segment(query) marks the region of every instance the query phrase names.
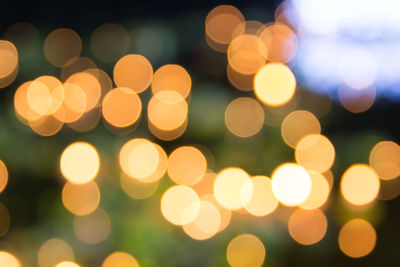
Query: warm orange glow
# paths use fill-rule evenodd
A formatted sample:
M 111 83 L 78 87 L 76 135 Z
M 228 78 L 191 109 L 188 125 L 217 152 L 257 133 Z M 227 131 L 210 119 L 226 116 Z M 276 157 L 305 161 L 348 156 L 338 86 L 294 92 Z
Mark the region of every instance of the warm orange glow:
M 33 111 L 41 115 L 47 115 L 51 114 L 55 112 L 59 109 L 63 102 L 64 98 L 64 88 L 62 83 L 56 78 L 52 76 L 40 76 L 33 81 L 29 86 L 27 93 L 27 100 L 30 107 Z
M 211 170 L 207 170 L 207 172 L 205 173 L 203 178 L 197 183 L 193 185 L 192 186 L 192 187 L 197 193 L 200 196 L 208 195 L 213 193 L 213 186 L 216 176 L 215 172 L 214 172 Z
M 203 240 L 208 239 L 214 236 L 219 230 L 221 222 L 221 216 L 218 209 L 211 203 L 207 201 L 200 201 L 200 210 L 198 215 L 196 219 L 192 222 L 183 226 L 183 230 L 192 238 L 198 240 Z
M 275 62 L 282 62 L 284 63 L 290 61 L 295 55 L 297 51 L 298 43 L 296 35 L 290 28 L 283 24 L 279 23 L 272 23 L 265 28 L 260 30 L 258 33 L 258 35 L 265 45 L 268 51 L 268 61 Z
M 134 199 L 144 199 L 149 197 L 153 195 L 156 191 L 158 187 L 159 183 L 159 181 L 151 182 L 143 182 L 139 180 L 133 178 L 129 176 L 122 172 L 120 178 L 120 184 L 123 191 L 129 196 Z
M 86 57 L 76 57 L 72 58 L 62 67 L 60 75 L 60 80 L 64 82 L 65 81 L 72 75 L 79 72 L 83 72 L 89 69 L 94 69 L 98 68 L 94 61 Z
M 7 168 L 5 164 L 1 159 L 0 162 L 0 193 L 3 192 L 6 187 L 8 183 L 8 172 Z
M 101 93 L 101 86 L 96 76 L 86 71 L 82 72 L 79 72 L 72 75 L 67 79 L 65 83 L 69 83 L 74 84 L 80 87 L 83 91 L 85 95 L 86 101 L 86 105 L 85 112 L 87 112 L 91 110 L 96 107 L 100 99 Z
M 322 135 L 318 134 L 311 134 L 304 137 L 297 143 L 295 153 L 296 161 L 301 165 L 308 170 L 313 170 L 319 172 L 324 172 L 330 169 L 333 164 L 335 157 L 335 150 L 333 145 L 328 138 Z
M 62 262 L 61 262 L 54 266 L 57 267 L 82 267 L 74 262 L 70 261 L 64 261 Z
M 232 101 L 227 107 L 225 111 L 225 124 L 229 131 L 235 135 L 243 138 L 252 136 L 258 133 L 262 128 L 264 124 L 265 112 L 262 106 L 257 101 L 252 98 L 246 97 L 241 97 Z
M 309 195 L 306 200 L 299 204 L 300 207 L 304 209 L 310 210 L 319 208 L 324 205 L 327 200 L 329 196 L 330 191 L 330 187 L 328 182 L 326 178 L 321 174 L 317 172 L 313 171 L 309 171 L 308 173 L 309 173 L 311 180 L 311 191 Z
M 227 77 L 229 81 L 233 86 L 242 91 L 251 91 L 253 90 L 254 78 L 254 74 L 248 75 L 243 74 L 236 71 L 228 64 L 227 69 Z
M 220 225 L 218 231 L 219 232 L 223 231 L 225 229 L 229 226 L 231 220 L 232 214 L 232 212 L 228 209 L 223 208 L 217 201 L 215 198 L 216 197 L 212 194 L 206 194 L 208 195 L 204 195 L 200 198 L 202 202 L 203 201 L 209 202 L 212 204 L 218 209 L 220 217 Z
M 375 246 L 377 237 L 376 232 L 373 226 L 368 222 L 363 219 L 353 219 L 342 226 L 342 227 L 339 233 L 338 242 L 340 250 L 345 254 L 350 257 L 354 258 L 358 258 L 366 256 L 372 252 Z
M 397 178 L 400 174 L 400 147 L 397 143 L 390 141 L 383 141 L 376 144 L 373 148 L 370 153 L 369 159 L 369 163 L 371 166 L 382 180 L 389 180 Z
M 62 128 L 64 124 L 64 122 L 58 120 L 58 119 L 51 115 L 52 116 L 44 116 L 38 120 L 34 121 L 29 121 L 28 125 L 30 126 L 33 131 L 39 135 L 44 136 L 52 136 L 58 133 Z
M 21 117 L 17 117 L 24 123 L 27 124 L 27 121 L 37 120 L 41 118 L 42 116 L 31 109 L 28 103 L 27 98 L 28 89 L 30 85 L 33 82 L 29 81 L 22 84 L 16 91 L 14 97 L 14 106 L 16 113 L 16 114 Z
M 64 241 L 60 239 L 54 238 L 48 240 L 42 244 L 38 252 L 38 263 L 39 267 L 54 267 L 59 263 L 63 261 L 74 261 L 75 257 L 72 248 Z
M 141 100 L 137 94 L 132 90 L 128 88 L 120 87 L 121 88 L 116 88 L 108 92 L 105 96 L 103 100 L 102 108 L 102 112 L 104 119 L 114 127 L 126 127 L 131 125 L 135 123 L 139 118 L 141 114 L 142 106 Z
M 22 266 L 18 260 L 15 256 L 9 253 L 4 251 L 0 251 L 0 266 L 11 267 L 20 267 Z
M 159 128 L 154 125 L 148 120 L 148 127 L 151 133 L 157 138 L 164 141 L 171 141 L 176 139 L 182 136 L 185 132 L 187 128 L 187 126 L 188 122 L 187 117 L 183 124 L 178 127 L 178 128 L 171 130 L 163 130 Z
M 217 51 L 221 52 L 225 52 L 229 43 L 232 41 L 234 31 L 238 31 L 240 35 L 244 30 L 245 27 L 244 22 L 244 17 L 240 11 L 236 7 L 229 5 L 219 5 L 210 11 L 207 16 L 205 23 L 206 38 L 210 46 Z
M 78 120 L 67 124 L 70 128 L 77 132 L 88 132 L 94 129 L 98 124 L 101 118 L 101 109 L 99 108 L 95 108 L 90 111 L 86 113 L 83 114 Z
M 190 223 L 194 221 L 198 216 L 200 212 L 200 200 L 198 196 L 194 190 L 187 186 L 181 185 L 177 185 L 169 188 L 163 195 L 161 199 L 161 211 L 166 220 L 173 224 L 178 225 L 185 225 Z
M 217 175 L 214 184 L 214 195 L 219 204 L 223 207 L 227 209 L 233 210 L 237 210 L 243 208 L 243 205 L 249 202 L 252 194 L 252 190 L 247 190 L 245 195 L 242 195 L 242 190 L 245 185 L 250 179 L 249 175 L 243 170 L 239 168 L 234 167 L 230 167 L 220 171 Z
M 147 89 L 149 86 L 153 76 L 153 69 L 151 63 L 144 57 L 140 55 L 136 54 L 130 54 L 120 58 L 115 65 L 113 73 L 114 81 L 118 87 L 127 87 L 131 89 L 137 93 L 140 93 Z
M 258 267 L 262 266 L 265 260 L 266 255 L 265 248 L 263 244 L 256 236 L 249 234 L 241 234 L 230 241 L 227 248 L 227 259 L 229 264 L 233 267 L 242 267 L 247 266 Z
M 60 28 L 51 32 L 46 38 L 44 42 L 44 54 L 46 58 L 49 62 L 55 66 L 60 67 L 64 66 L 70 59 L 77 57 L 80 55 L 82 48 L 82 43 L 81 39 L 77 33 L 71 29 L 65 28 Z
M 258 36 L 247 34 L 243 34 L 235 38 L 229 45 L 227 53 L 228 61 L 230 66 L 236 71 L 240 73 L 248 75 L 256 73 L 261 67 L 265 64 L 267 56 L 267 50 L 264 44 Z
M 356 89 L 346 85 L 341 85 L 338 89 L 338 95 L 340 102 L 344 108 L 350 112 L 355 113 L 360 113 L 364 112 L 368 110 L 373 106 L 376 96 L 376 88 L 371 86 L 364 88 L 360 89 Z
M 95 57 L 104 62 L 114 62 L 126 53 L 129 47 L 130 41 L 128 34 L 122 26 L 115 24 L 108 23 L 101 25 L 95 29 L 91 36 L 90 43 L 90 47 L 91 51 Z
M 67 210 L 76 215 L 80 215 L 81 216 L 89 214 L 95 210 L 98 206 L 100 202 L 100 191 L 96 183 L 92 181 L 85 184 L 74 184 L 68 181 L 64 186 L 62 192 L 62 200 L 63 204 Z
M 13 43 L 4 40 L 0 40 L 0 63 L 1 61 L 0 68 L 0 79 L 4 79 L 11 75 L 17 68 L 18 64 L 18 53 L 16 48 Z
M 153 179 L 151 178 L 158 168 L 160 161 L 160 153 L 156 146 L 151 142 L 146 139 L 140 138 L 135 138 L 127 142 L 121 149 L 119 155 L 119 161 L 121 168 L 125 173 L 131 177 L 136 179 L 150 182 L 157 180 L 161 177 L 157 177 L 158 179 Z
M 170 65 L 165 65 L 159 68 L 154 74 L 153 81 L 152 79 L 151 88 L 154 95 L 161 91 L 175 91 L 182 95 L 185 99 L 190 94 L 191 86 L 191 79 L 189 73 L 181 66 L 174 64 L 168 64 Z
M 272 174 L 272 189 L 275 196 L 283 205 L 289 206 L 293 206 L 297 205 L 301 203 L 307 199 L 311 191 L 312 182 L 310 176 L 304 168 L 296 164 L 292 163 L 286 163 L 277 167 Z
M 291 215 L 288 224 L 288 228 L 290 236 L 297 242 L 303 245 L 312 245 L 319 242 L 325 236 L 328 224 L 327 219 L 323 212 L 318 209 L 310 210 L 306 210 L 298 209 Z
M 83 184 L 93 180 L 96 176 L 99 170 L 100 165 L 100 161 L 99 156 L 97 151 L 91 144 L 84 142 L 75 142 L 65 148 L 61 156 L 60 161 L 60 166 L 61 172 L 66 179 L 73 183 L 78 184 Z
M 288 146 L 295 148 L 297 144 L 301 139 L 307 135 L 312 134 L 320 134 L 321 130 L 321 126 L 319 120 L 315 116 L 315 115 L 308 111 L 304 110 L 296 110 L 287 115 L 283 121 L 281 127 L 281 134 L 283 139 Z
M 75 235 L 78 239 L 84 243 L 89 244 L 97 244 L 102 242 L 107 239 L 110 233 L 111 229 L 111 222 L 109 217 L 107 213 L 102 209 L 98 208 L 92 213 L 88 215 L 82 216 L 75 216 L 73 223 L 73 230 Z
M 113 87 L 113 83 L 108 73 L 103 70 L 96 68 L 90 68 L 92 69 L 87 69 L 83 72 L 93 75 L 97 80 L 100 85 L 101 89 L 101 91 L 100 98 L 96 107 L 100 107 L 102 103 L 102 101 L 104 97 Z
M 107 257 L 104 261 L 102 265 L 102 267 L 139 267 L 139 264 L 135 258 L 131 255 L 125 252 L 114 252 L 108 256 Z
M 72 83 L 67 80 L 67 81 L 64 85 L 64 103 L 67 107 L 75 112 L 83 114 L 84 112 L 88 110 L 87 105 L 88 107 L 88 100 L 85 92 L 83 88 L 80 86 L 74 83 Z
M 242 193 L 245 201 L 248 195 L 251 195 L 250 201 L 244 204 L 244 208 L 251 214 L 255 216 L 264 216 L 272 213 L 279 206 L 279 202 L 274 195 L 272 189 L 272 184 L 271 180 L 267 177 L 263 176 L 254 176 L 251 180 L 247 182 L 243 188 Z
M 379 178 L 373 169 L 367 165 L 363 164 L 354 164 L 347 169 L 343 175 L 341 181 L 340 185 L 342 194 L 345 199 L 352 204 L 359 206 L 368 204 L 375 200 L 379 192 L 380 184 Z
M 207 162 L 205 157 L 200 150 L 195 147 L 191 146 L 183 146 L 174 150 L 170 155 L 168 159 L 168 167 L 167 171 L 169 176 L 175 183 L 179 184 L 188 185 L 192 185 L 198 183 L 204 176 L 207 170 Z
M 254 80 L 254 90 L 257 97 L 262 102 L 266 105 L 271 106 L 280 106 L 290 101 L 295 93 L 296 85 L 296 81 L 295 77 L 290 69 L 284 65 L 279 63 L 269 63 L 260 69 L 257 73 Z
M 178 128 L 184 124 L 187 118 L 188 110 L 188 106 L 184 98 L 178 93 L 174 91 L 161 91 L 155 95 L 151 98 L 148 104 L 148 119 L 151 124 L 157 128 L 166 131 L 171 131 Z

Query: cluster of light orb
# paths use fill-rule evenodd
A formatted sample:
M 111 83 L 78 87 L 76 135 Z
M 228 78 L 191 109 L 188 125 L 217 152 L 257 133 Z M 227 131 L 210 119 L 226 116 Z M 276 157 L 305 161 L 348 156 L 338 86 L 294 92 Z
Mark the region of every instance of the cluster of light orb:
M 183 232 L 195 240 L 210 239 L 229 226 L 233 213 L 245 213 L 258 217 L 272 215 L 280 204 L 294 209 L 287 222 L 288 233 L 295 241 L 303 245 L 312 245 L 321 241 L 327 232 L 328 222 L 325 212 L 332 197 L 333 176 L 331 171 L 335 158 L 335 148 L 327 136 L 321 134 L 322 128 L 318 119 L 311 111 L 296 110 L 286 115 L 281 124 L 281 136 L 286 145 L 294 149 L 295 162 L 285 162 L 276 167 L 270 175 L 251 175 L 239 167 L 231 166 L 216 172 L 211 170 L 202 147 L 194 145 L 178 146 L 168 154 L 161 145 L 146 138 L 132 138 L 120 147 L 117 157 L 120 169 L 120 186 L 125 193 L 135 199 L 148 198 L 156 192 L 159 182 L 166 174 L 174 184 L 165 190 L 160 201 L 160 212 L 169 223 L 182 228 Z M 61 28 L 50 33 L 44 43 L 44 54 L 49 63 L 60 68 L 60 77 L 45 75 L 20 85 L 14 94 L 14 106 L 18 118 L 40 135 L 49 136 L 58 133 L 65 124 L 77 131 L 88 131 L 94 128 L 102 116 L 106 125 L 111 131 L 132 127 L 141 120 L 144 105 L 139 95 L 151 86 L 152 95 L 147 105 L 147 124 L 150 131 L 156 138 L 165 141 L 175 140 L 185 132 L 188 120 L 188 99 L 192 85 L 191 77 L 184 67 L 174 64 L 164 65 L 155 71 L 147 58 L 138 54 L 126 54 L 128 44 L 123 28 L 114 24 L 104 24 L 94 31 L 91 41 L 91 52 L 102 62 L 116 62 L 113 71 L 113 79 L 88 58 L 81 57 L 82 42 L 78 34 L 71 29 Z M 296 91 L 296 78 L 289 67 L 297 49 L 297 36 L 284 18 L 277 16 L 276 22 L 265 24 L 255 21 L 247 21 L 236 7 L 221 4 L 209 12 L 205 22 L 206 40 L 211 48 L 228 56 L 227 76 L 232 85 L 242 91 L 253 91 L 255 98 L 250 96 L 236 98 L 225 109 L 225 124 L 228 130 L 237 137 L 246 138 L 256 135 L 264 127 L 265 107 L 280 108 L 292 101 Z M 80 241 L 90 246 L 107 240 L 112 228 L 110 217 L 99 205 L 101 197 L 99 186 L 95 180 L 101 170 L 101 155 L 94 145 L 80 140 L 65 147 L 59 159 L 60 173 L 66 180 L 61 193 L 62 202 L 66 210 L 74 215 L 73 232 Z M 400 145 L 390 141 L 381 141 L 371 151 L 368 164 L 354 164 L 345 171 L 340 182 L 341 197 L 352 207 L 367 207 L 378 198 L 381 180 L 388 181 L 400 176 Z M 357 258 L 368 255 L 375 248 L 376 234 L 373 226 L 365 219 L 355 218 L 343 225 L 338 236 L 339 249 L 348 256 Z M 241 234 L 230 241 L 227 247 L 227 261 L 232 266 L 262 266 L 266 257 L 266 251 L 262 242 L 252 234 Z M 38 255 L 39 266 L 77 267 L 73 249 L 62 239 L 50 239 L 41 246 Z M 0 59 L 5 62 L 0 67 L 0 87 L 5 87 L 14 80 L 18 71 L 18 53 L 12 42 L 0 41 Z M 135 258 L 124 252 L 114 252 L 104 260 L 102 267 L 125 266 L 140 266 Z M 0 251 L 0 265 L 10 267 L 21 266 L 17 258 L 9 253 Z M 5 164 L 0 160 L 0 193 L 7 186 L 8 174 Z M 119 36 L 121 41 L 110 51 L 102 53 L 110 35 Z M 359 113 L 369 108 L 366 102 L 356 105 L 352 102 L 346 106 L 341 97 L 342 104 L 348 109 Z M 0 236 L 7 233 L 10 220 L 2 219 L 0 226 Z M 0 205 L 0 213 L 9 218 L 8 209 Z

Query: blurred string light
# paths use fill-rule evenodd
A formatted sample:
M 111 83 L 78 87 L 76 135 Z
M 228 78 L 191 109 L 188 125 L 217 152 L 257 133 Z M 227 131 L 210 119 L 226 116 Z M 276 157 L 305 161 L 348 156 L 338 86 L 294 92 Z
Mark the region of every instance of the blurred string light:
M 128 267 L 139 267 L 139 264 L 135 258 L 131 255 L 125 252 L 120 252 L 119 250 L 118 252 L 114 252 L 111 254 L 107 256 L 102 265 L 102 267 L 117 267 L 121 266 Z
M 252 266 L 257 267 L 262 266 L 264 262 L 266 257 L 266 253 L 265 248 L 262 242 L 255 236 L 251 234 L 243 234 L 236 237 L 229 242 L 227 249 L 227 258 L 228 262 L 232 267 L 247 266 Z
M 40 247 L 38 253 L 38 263 L 39 267 L 52 267 L 63 261 L 74 261 L 75 257 L 73 249 L 63 240 L 57 238 L 53 238 L 44 242 Z
M 22 266 L 17 258 L 13 255 L 9 253 L 4 251 L 0 251 L 0 264 L 1 266 L 14 267 L 20 267 Z
M 205 94 L 207 101 L 214 101 L 208 107 L 201 106 L 201 116 L 213 121 L 215 113 L 221 113 L 228 131 L 240 138 L 247 138 L 257 135 L 265 125 L 273 125 L 267 116 L 277 116 L 275 126 L 281 125 L 281 138 L 294 152 L 296 163 L 285 162 L 278 165 L 269 177 L 264 174 L 252 176 L 243 169 L 233 166 L 214 172 L 205 148 L 193 145 L 178 146 L 168 156 L 163 147 L 150 139 L 134 138 L 126 142 L 119 151 L 119 184 L 123 192 L 135 199 L 149 198 L 158 190 L 160 182 L 166 174 L 174 184 L 165 190 L 160 201 L 160 212 L 167 221 L 181 228 L 186 235 L 196 240 L 210 239 L 228 227 L 235 212 L 258 217 L 274 214 L 287 224 L 287 230 L 292 239 L 302 245 L 314 245 L 326 236 L 328 221 L 324 213 L 327 209 L 334 181 L 332 169 L 335 159 L 335 149 L 331 141 L 321 133 L 321 125 L 318 118 L 328 112 L 332 102 L 316 100 L 321 106 L 312 111 L 298 110 L 300 92 L 297 88 L 297 80 L 291 69 L 300 70 L 299 78 L 311 87 L 322 84 L 329 88 L 338 88 L 338 98 L 345 109 L 355 113 L 364 112 L 371 107 L 381 86 L 382 68 L 371 45 L 376 32 L 364 37 L 363 47 L 354 41 L 362 35 L 345 25 L 357 27 L 366 26 L 350 20 L 344 23 L 336 19 L 335 14 L 350 10 L 337 10 L 339 2 L 331 5 L 334 11 L 328 14 L 320 13 L 321 4 L 316 1 L 285 1 L 277 10 L 275 22 L 267 23 L 246 19 L 237 8 L 227 5 L 218 6 L 209 12 L 205 22 L 206 41 L 212 49 L 227 55 L 227 79 L 235 88 L 248 93 L 253 90 L 254 96 L 239 97 L 226 104 L 217 97 L 211 99 Z M 103 24 L 94 30 L 90 40 L 90 49 L 95 58 L 105 63 L 114 63 L 112 80 L 91 58 L 81 57 L 82 43 L 80 36 L 71 29 L 63 28 L 52 31 L 45 39 L 44 54 L 49 63 L 61 69 L 59 77 L 47 75 L 40 76 L 19 86 L 14 95 L 14 109 L 19 120 L 41 136 L 55 135 L 66 125 L 78 132 L 94 129 L 101 118 L 110 130 L 135 127 L 144 119 L 152 135 L 162 141 L 172 141 L 183 135 L 188 124 L 189 104 L 197 101 L 192 95 L 192 79 L 185 67 L 175 64 L 162 65 L 153 73 L 152 57 L 161 58 L 161 45 L 154 54 L 145 49 L 149 41 L 162 39 L 157 30 L 142 29 L 138 32 L 128 33 L 122 26 L 115 24 Z M 100 170 L 100 156 L 95 147 L 85 142 L 75 142 L 64 148 L 59 161 L 61 174 L 67 179 L 61 191 L 62 205 L 74 215 L 73 231 L 77 239 L 87 245 L 100 244 L 109 238 L 112 226 L 110 217 L 106 211 L 99 207 L 101 197 L 99 185 L 94 181 Z M 397 181 L 400 174 L 399 163 L 400 147 L 392 141 L 381 141 L 370 151 L 369 165 L 359 164 L 350 166 L 343 175 L 340 184 L 340 193 L 349 205 L 367 209 L 377 198 L 390 199 L 400 194 L 400 187 L 393 187 L 384 194 L 378 195 L 383 182 Z M 376 235 L 374 228 L 366 220 L 354 219 L 343 225 L 338 238 L 340 250 L 351 258 L 367 256 L 375 247 Z M 266 256 L 264 244 L 254 235 L 243 234 L 232 239 L 227 248 L 227 261 L 232 266 L 263 266 Z M 39 250 L 38 261 L 40 266 L 76 267 L 73 250 L 64 240 L 54 238 L 43 243 Z M 0 41 L 0 87 L 6 86 L 14 80 L 18 71 L 18 51 L 10 41 Z M 122 266 L 140 266 L 135 258 L 124 252 L 114 252 L 104 259 L 103 267 Z M 19 46 L 15 32 L 23 32 L 32 43 L 36 42 L 35 27 L 23 24 L 9 28 L 7 36 Z M 6 207 L 0 204 L 0 235 L 7 234 L 10 224 L 10 215 Z M 20 265 L 17 259 L 9 253 L 0 252 L 0 263 L 5 262 L 11 267 Z M 134 45 L 150 55 L 128 54 L 131 40 L 130 34 L 139 34 Z M 8 173 L 4 163 L 0 161 L 0 192 L 4 190 L 8 180 Z M 350 38 L 338 38 L 332 43 L 332 34 Z M 147 104 L 143 99 L 147 93 L 151 96 Z M 284 216 L 280 212 L 281 207 L 289 211 Z M 327 44 L 335 53 L 326 53 Z M 313 19 L 306 16 L 308 12 L 313 12 Z M 215 119 L 210 128 L 220 123 Z M 392 25 L 389 18 L 384 26 Z M 363 16 L 372 15 L 362 10 Z M 172 41 L 171 33 L 165 33 Z
M 388 0 L 378 3 L 372 0 L 364 1 L 320 1 L 314 0 L 308 1 L 288 0 L 284 2 L 276 13 L 276 18 L 285 22 L 297 30 L 299 41 L 299 48 L 297 54 L 295 68 L 301 82 L 316 92 L 333 91 L 343 84 L 354 89 L 362 90 L 371 86 L 375 86 L 378 94 L 384 94 L 395 100 L 399 95 L 397 88 L 400 81 L 396 72 L 399 60 L 396 56 L 399 50 L 399 42 L 397 26 L 399 22 L 398 16 L 395 11 L 399 6 L 397 1 Z

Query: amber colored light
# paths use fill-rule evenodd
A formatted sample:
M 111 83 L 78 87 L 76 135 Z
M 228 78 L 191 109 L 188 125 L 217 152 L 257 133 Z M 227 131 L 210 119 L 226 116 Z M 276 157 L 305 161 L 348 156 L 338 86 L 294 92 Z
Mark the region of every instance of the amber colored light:
M 140 180 L 144 182 L 151 182 L 160 179 L 162 175 L 155 172 L 159 171 L 159 162 L 163 165 L 166 163 L 159 161 L 161 160 L 165 160 L 163 153 L 163 151 L 160 151 L 155 144 L 143 138 L 134 138 L 124 144 L 120 151 L 119 156 L 119 162 L 122 170 L 128 175 L 133 178 Z M 161 171 L 165 171 L 166 166 L 160 166 L 164 169 Z
M 85 184 L 74 184 L 68 181 L 64 186 L 62 192 L 62 200 L 63 204 L 67 210 L 76 215 L 80 215 L 81 216 L 89 214 L 95 210 L 98 206 L 100 202 L 100 191 L 97 185 L 94 181 L 92 181 Z
M 157 128 L 164 131 L 170 131 L 174 130 L 178 128 L 184 124 L 187 118 L 188 110 L 188 106 L 184 98 L 178 93 L 174 91 L 161 91 L 155 95 L 151 98 L 148 104 L 148 118 L 150 123 Z
M 163 216 L 171 223 L 177 225 L 184 225 L 188 224 L 192 222 L 198 217 L 200 210 L 200 200 L 198 196 L 194 190 L 187 186 L 181 185 L 177 185 L 169 188 L 163 195 L 161 199 L 161 211 Z
M 141 100 L 137 94 L 132 90 L 128 88 L 120 87 L 112 90 L 108 92 L 105 96 L 103 100 L 102 107 L 102 113 L 105 120 L 112 125 L 120 128 L 129 126 L 135 123 L 139 118 L 141 114 L 142 108 L 142 104 Z
M 295 156 L 297 162 L 305 168 L 309 170 L 313 170 L 319 172 L 324 172 L 330 169 L 333 164 L 335 157 L 335 150 L 333 145 L 328 138 L 322 135 L 318 134 L 309 134 L 301 139 L 296 145 Z
M 1 61 L 0 68 L 0 79 L 4 79 L 11 75 L 16 69 L 18 65 L 18 53 L 16 48 L 13 43 L 4 40 L 0 40 L 0 63 Z
M 349 202 L 354 205 L 360 206 L 368 204 L 375 200 L 379 192 L 380 184 L 379 178 L 375 172 L 372 168 L 365 164 L 354 164 L 347 169 L 343 175 L 340 184 L 341 192 L 344 198 Z
M 44 54 L 46 58 L 49 62 L 55 66 L 60 67 L 64 66 L 70 59 L 77 57 L 80 55 L 82 48 L 82 42 L 79 36 L 74 30 L 66 28 L 60 28 L 51 32 L 46 38 L 44 42 Z
M 269 63 L 260 69 L 259 69 L 254 79 L 254 90 L 257 97 L 262 102 L 266 105 L 271 106 L 280 106 L 290 101 L 294 95 L 296 87 L 296 81 L 295 77 L 290 69 L 284 65 L 279 63 Z
M 371 253 L 375 247 L 376 242 L 377 238 L 376 232 L 374 228 L 370 223 L 363 219 L 353 219 L 346 223 L 340 230 L 338 238 L 338 242 L 340 250 L 349 257 L 356 258 L 364 257 Z
M 313 171 L 309 171 L 309 173 L 311 180 L 311 191 L 309 195 L 305 201 L 299 204 L 300 207 L 304 209 L 310 210 L 319 208 L 324 205 L 327 200 L 329 196 L 330 190 L 330 186 L 325 176 L 317 172 Z
M 96 176 L 99 170 L 100 165 L 100 161 L 99 156 L 97 151 L 91 144 L 84 142 L 75 142 L 65 148 L 61 156 L 60 161 L 60 166 L 61 172 L 66 179 L 73 183 L 78 184 L 83 184 L 93 180 Z
M 159 181 L 149 182 L 142 182 L 141 180 L 135 179 L 129 176 L 122 172 L 120 176 L 120 184 L 123 191 L 129 196 L 134 199 L 144 199 L 148 198 L 153 195 L 156 191 L 158 187 L 159 183 Z
M 94 69 L 98 68 L 94 61 L 86 57 L 75 57 L 68 60 L 68 62 L 61 68 L 60 79 L 60 80 L 64 82 L 72 75 L 79 72 L 83 72 L 89 69 Z
M 174 150 L 170 155 L 168 159 L 168 167 L 167 171 L 169 176 L 175 183 L 179 184 L 188 185 L 192 185 L 198 183 L 204 176 L 207 170 L 207 162 L 205 157 L 200 150 L 195 147 L 191 146 L 183 146 Z
M 389 180 L 397 178 L 400 174 L 400 147 L 397 143 L 390 141 L 381 141 L 374 146 L 370 153 L 369 160 L 370 165 L 375 171 L 378 175 L 380 179 L 385 180 Z
M 247 34 L 237 36 L 230 44 L 228 48 L 227 54 L 229 65 L 236 71 L 240 73 L 248 75 L 256 73 L 261 67 L 265 64 L 268 52 L 264 44 L 258 36 Z
M 219 204 L 223 207 L 227 209 L 233 210 L 237 210 L 243 208 L 243 205 L 250 201 L 252 190 L 248 190 L 246 195 L 242 197 L 242 190 L 245 185 L 250 179 L 249 175 L 242 169 L 235 167 L 230 167 L 222 170 L 218 173 L 214 183 L 214 195 Z
M 74 261 L 75 258 L 73 250 L 65 241 L 57 238 L 53 238 L 44 242 L 40 247 L 38 253 L 38 263 L 39 267 L 54 267 L 59 263 L 63 261 Z
M 20 267 L 22 266 L 17 258 L 13 255 L 9 253 L 4 251 L 0 251 L 0 266 L 11 267 Z
M 5 164 L 1 159 L 0 162 L 0 193 L 3 192 L 6 187 L 8 183 L 8 172 L 7 168 Z
M 242 198 L 246 199 L 247 195 L 251 195 L 250 201 L 244 204 L 244 208 L 251 214 L 255 216 L 264 216 L 270 214 L 275 211 L 279 204 L 279 202 L 274 195 L 272 189 L 272 182 L 270 178 L 263 176 L 256 176 L 251 178 L 251 180 L 247 182 L 242 190 Z
M 63 261 L 54 266 L 57 267 L 81 267 L 81 266 L 74 262 L 70 261 Z
M 109 217 L 107 213 L 102 209 L 98 208 L 93 212 L 88 215 L 82 216 L 75 216 L 73 223 L 73 230 L 76 237 L 81 241 L 86 244 L 97 244 L 102 242 L 107 239 L 110 233 L 111 229 L 111 222 Z
M 322 240 L 326 233 L 328 224 L 326 216 L 318 209 L 310 210 L 306 210 L 298 209 L 291 215 L 288 224 L 288 228 L 290 236 L 297 242 L 303 245 L 312 245 Z
M 114 80 L 115 84 L 119 87 L 126 87 L 131 89 L 137 93 L 141 93 L 148 88 L 153 77 L 153 69 L 151 64 L 146 58 L 141 55 L 135 54 L 129 54 L 119 59 L 114 68 L 113 73 Z
M 161 91 L 175 91 L 182 95 L 185 99 L 190 94 L 191 88 L 191 79 L 189 73 L 182 66 L 174 64 L 169 64 L 161 67 L 155 72 L 151 85 L 151 88 L 154 95 Z
M 244 17 L 240 11 L 236 7 L 229 5 L 219 5 L 213 9 L 209 12 L 206 18 L 205 25 L 206 38 L 210 46 L 214 49 L 219 52 L 225 52 L 229 43 L 232 41 L 235 29 L 241 34 L 244 30 L 245 26 L 244 21 Z
M 304 110 L 296 110 L 287 115 L 283 121 L 281 127 L 281 133 L 282 137 L 286 144 L 293 148 L 295 148 L 297 144 L 301 139 L 307 135 L 312 134 L 320 134 L 321 130 L 321 126 L 319 120 L 315 116 L 315 115 L 308 111 Z
M 279 23 L 273 23 L 268 25 L 263 29 L 258 32 L 258 35 L 265 45 L 268 51 L 268 61 L 273 62 L 281 62 L 285 63 L 293 59 L 297 51 L 298 45 L 298 41 L 296 35 L 290 28 L 283 24 Z
M 225 124 L 229 131 L 235 135 L 243 138 L 250 137 L 258 133 L 262 128 L 264 124 L 265 116 L 265 112 L 262 106 L 257 101 L 252 98 L 246 97 L 241 97 L 232 101 L 227 107 L 225 111 Z
M 218 231 L 219 232 L 220 232 L 226 229 L 229 225 L 231 221 L 232 215 L 232 211 L 228 209 L 222 207 L 215 198 L 216 197 L 212 194 L 206 194 L 208 195 L 204 195 L 200 198 L 202 202 L 203 201 L 209 202 L 212 204 L 218 209 L 220 217 L 220 225 Z
M 102 265 L 102 267 L 139 267 L 139 264 L 135 258 L 131 255 L 125 252 L 117 251 L 119 252 L 114 252 L 107 256 Z
M 198 215 L 194 221 L 190 223 L 183 226 L 183 230 L 192 238 L 198 240 L 203 240 L 208 239 L 214 236 L 219 230 L 221 222 L 221 216 L 218 209 L 211 203 L 207 201 L 200 201 L 200 210 Z
M 230 241 L 227 248 L 227 259 L 229 264 L 233 267 L 238 267 L 247 266 L 258 267 L 262 266 L 265 260 L 266 255 L 265 248 L 263 244 L 256 236 L 249 234 L 241 234 Z

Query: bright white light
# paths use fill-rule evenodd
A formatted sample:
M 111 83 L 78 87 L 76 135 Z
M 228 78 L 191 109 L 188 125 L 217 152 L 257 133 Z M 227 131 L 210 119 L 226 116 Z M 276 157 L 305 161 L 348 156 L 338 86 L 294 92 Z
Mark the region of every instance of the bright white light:
M 297 54 L 295 71 L 298 76 L 299 83 L 319 92 L 329 90 L 334 91 L 343 83 L 357 89 L 365 88 L 374 85 L 377 89 L 377 93 L 383 93 L 389 96 L 400 98 L 400 68 L 400 0 L 285 0 L 283 9 L 289 9 L 287 16 L 297 28 L 299 43 L 299 48 Z

